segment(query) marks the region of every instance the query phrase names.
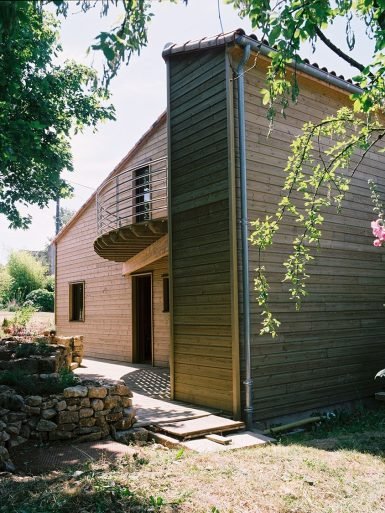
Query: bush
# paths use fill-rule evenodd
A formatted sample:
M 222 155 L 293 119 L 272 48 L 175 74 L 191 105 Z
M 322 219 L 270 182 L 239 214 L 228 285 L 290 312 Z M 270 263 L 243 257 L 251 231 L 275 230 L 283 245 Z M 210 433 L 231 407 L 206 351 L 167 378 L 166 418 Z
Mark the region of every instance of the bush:
M 51 292 L 54 292 L 55 290 L 55 277 L 54 275 L 50 275 L 46 277 L 43 288 Z
M 21 394 L 28 394 L 47 395 L 61 393 L 65 388 L 79 384 L 80 379 L 68 370 L 61 370 L 58 378 L 51 378 L 43 380 L 40 380 L 20 370 L 14 370 L 12 371 L 4 371 L 0 372 L 0 385 L 6 385 L 13 388 L 17 392 Z
M 7 269 L 1 266 L 0 271 L 0 303 L 3 305 L 7 305 L 7 304 L 11 299 L 11 289 L 13 282 L 13 280 Z
M 34 290 L 43 288 L 45 278 L 46 268 L 30 254 L 26 252 L 20 251 L 11 253 L 6 268 L 12 280 L 10 288 L 10 298 L 22 303 L 30 292 Z
M 40 340 L 37 342 L 23 343 L 17 346 L 15 353 L 15 358 L 26 358 L 33 355 L 42 356 L 48 356 L 54 352 L 55 352 L 56 348 L 50 345 L 44 340 Z
M 38 289 L 32 291 L 26 296 L 26 300 L 23 306 L 33 306 L 37 311 L 54 312 L 54 292 L 51 292 L 45 289 Z

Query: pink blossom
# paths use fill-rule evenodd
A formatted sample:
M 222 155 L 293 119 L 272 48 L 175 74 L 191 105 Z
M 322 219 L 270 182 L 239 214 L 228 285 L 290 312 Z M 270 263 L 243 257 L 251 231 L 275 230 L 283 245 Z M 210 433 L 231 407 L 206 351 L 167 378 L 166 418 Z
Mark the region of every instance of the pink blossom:
M 373 245 L 377 247 L 382 246 L 382 243 L 385 242 L 385 228 L 384 223 L 382 219 L 377 219 L 379 220 L 373 221 L 371 222 L 371 226 L 373 235 L 377 238 L 376 239 L 373 244 Z

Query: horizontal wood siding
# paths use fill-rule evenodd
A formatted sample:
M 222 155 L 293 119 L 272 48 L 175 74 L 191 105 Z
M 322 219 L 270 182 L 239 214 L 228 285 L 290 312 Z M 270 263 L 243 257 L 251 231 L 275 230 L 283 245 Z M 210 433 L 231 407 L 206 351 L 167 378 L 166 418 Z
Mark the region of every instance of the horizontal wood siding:
M 385 355 L 382 335 L 385 329 L 384 294 L 380 287 L 385 281 L 385 256 L 383 250 L 372 247 L 370 222 L 374 217 L 367 184 L 368 177 L 373 177 L 385 187 L 384 155 L 372 152 L 358 169 L 341 215 L 332 210 L 327 215 L 320 250 L 312 252 L 315 257 L 308 269 L 310 275 L 307 286 L 308 294 L 299 313 L 288 298 L 288 285 L 283 283 L 283 259 L 288 256 L 297 227 L 290 219 L 281 228 L 272 249 L 264 254 L 262 264 L 266 267 L 271 287 L 271 309 L 281 321 L 278 340 L 259 336 L 260 311 L 255 300 L 253 271 L 258 265 L 258 254 L 254 247 L 250 247 L 250 266 L 252 333 L 252 357 L 255 417 L 259 419 L 275 417 L 364 397 L 372 393 L 374 389 L 373 375 L 385 365 Z M 297 105 L 286 110 L 286 120 L 277 115 L 273 131 L 267 139 L 268 123 L 259 92 L 263 85 L 263 72 L 254 68 L 246 74 L 245 79 L 249 220 L 274 213 L 281 194 L 285 167 L 292 139 L 299 133 L 304 122 L 311 120 L 316 122 L 348 101 L 346 96 L 330 87 L 304 78 L 300 83 L 301 95 Z
M 169 128 L 170 132 L 169 161 L 171 228 L 173 326 L 174 394 L 176 399 L 219 408 L 231 412 L 233 407 L 231 310 L 230 239 L 228 136 L 226 98 L 226 78 L 225 55 L 223 49 L 202 54 L 190 54 L 171 57 L 169 64 Z
M 56 325 L 59 335 L 72 335 L 79 334 L 84 336 L 86 356 L 89 356 L 128 362 L 132 361 L 132 331 L 131 327 L 132 305 L 131 278 L 122 276 L 122 264 L 104 260 L 93 251 L 93 243 L 97 236 L 96 229 L 96 212 L 95 201 L 92 201 L 58 241 L 57 246 Z M 167 261 L 155 262 L 150 267 L 154 272 L 154 332 L 154 348 L 155 364 L 168 365 L 168 343 L 167 339 L 168 321 L 167 316 L 159 316 L 159 310 L 163 307 L 159 302 L 160 274 L 167 271 Z M 116 172 L 136 166 L 150 159 L 157 159 L 166 155 L 166 125 L 165 120 L 147 140 L 140 145 L 130 160 L 125 162 Z M 85 281 L 85 322 L 69 322 L 69 282 Z

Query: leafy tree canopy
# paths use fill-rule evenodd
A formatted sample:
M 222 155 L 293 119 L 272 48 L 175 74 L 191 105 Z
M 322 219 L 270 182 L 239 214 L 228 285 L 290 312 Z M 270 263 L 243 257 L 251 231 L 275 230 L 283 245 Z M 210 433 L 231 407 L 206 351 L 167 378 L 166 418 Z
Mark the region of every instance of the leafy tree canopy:
M 249 16 L 253 25 L 275 50 L 271 55 L 271 62 L 267 75 L 267 87 L 262 91 L 264 103 L 268 105 L 268 116 L 272 123 L 279 107 L 283 114 L 291 101 L 297 102 L 299 93 L 294 64 L 301 61 L 300 53 L 303 43 L 309 41 L 314 45 L 325 44 L 337 57 L 349 63 L 355 71 L 353 79 L 361 87 L 362 92 L 352 95 L 352 108 L 345 107 L 318 123 L 309 122 L 304 125 L 302 134 L 293 141 L 291 154 L 288 160 L 282 197 L 275 215 L 255 221 L 251 241 L 258 247 L 260 255 L 273 244 L 276 234 L 286 216 L 290 215 L 297 221 L 298 231 L 293 241 L 292 253 L 285 262 L 284 280 L 289 283 L 291 296 L 298 308 L 306 291 L 305 285 L 307 264 L 312 260 L 311 245 L 319 245 L 325 210 L 333 205 L 340 209 L 351 179 L 369 151 L 376 148 L 382 151 L 379 143 L 385 134 L 384 113 L 385 87 L 385 2 L 378 0 L 245 0 L 230 0 L 243 16 Z M 259 303 L 262 308 L 262 333 L 270 333 L 274 336 L 279 323 L 271 311 L 269 301 L 269 284 L 261 255 L 255 282 Z M 367 38 L 374 40 L 374 52 L 371 62 L 358 62 L 351 54 L 358 43 L 353 26 L 353 20 L 361 22 Z M 338 19 L 343 20 L 345 27 L 347 50 L 343 50 L 329 36 L 327 30 Z M 377 238 L 374 245 L 381 245 L 382 238 Z M 380 229 L 375 222 L 375 233 L 377 237 Z M 288 73 L 289 64 L 292 71 Z
M 42 207 L 59 195 L 65 196 L 71 189 L 59 176 L 64 169 L 72 170 L 70 139 L 72 129 L 79 130 L 86 126 L 95 126 L 100 121 L 114 118 L 114 108 L 106 104 L 109 94 L 98 83 L 95 70 L 68 60 L 64 65 L 56 65 L 56 58 L 61 50 L 58 41 L 58 22 L 55 17 L 36 7 L 41 4 L 24 1 L 12 2 L 4 1 L 0 3 L 0 212 L 8 218 L 11 227 L 27 227 L 31 218 L 20 213 L 20 205 L 36 204 Z

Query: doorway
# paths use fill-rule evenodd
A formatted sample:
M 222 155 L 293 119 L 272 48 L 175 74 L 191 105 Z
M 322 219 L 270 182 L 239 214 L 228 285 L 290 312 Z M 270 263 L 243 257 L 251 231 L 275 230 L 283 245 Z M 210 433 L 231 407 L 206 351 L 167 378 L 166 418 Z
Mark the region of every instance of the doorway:
M 149 364 L 153 364 L 152 335 L 152 274 L 145 274 L 143 275 L 134 275 L 132 278 L 133 304 L 133 362 L 138 363 Z

